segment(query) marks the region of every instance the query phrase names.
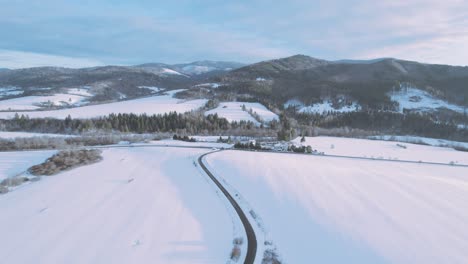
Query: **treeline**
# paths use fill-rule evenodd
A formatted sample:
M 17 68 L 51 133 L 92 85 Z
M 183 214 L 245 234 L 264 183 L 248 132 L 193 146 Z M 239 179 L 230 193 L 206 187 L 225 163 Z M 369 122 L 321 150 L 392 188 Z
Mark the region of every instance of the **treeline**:
M 457 125 L 453 122 L 449 121 L 444 122 L 427 113 L 401 113 L 382 111 L 367 111 L 363 112 L 335 113 L 329 113 L 325 115 L 315 114 L 297 114 L 294 116 L 298 123 L 303 125 L 327 128 L 347 127 L 369 131 L 377 131 L 391 134 L 414 135 L 427 137 L 442 138 L 464 141 L 468 141 L 468 130 L 458 129 Z
M 255 123 L 248 121 L 233 122 L 229 123 L 225 118 L 220 118 L 217 114 L 205 116 L 202 114 L 179 114 L 175 112 L 156 115 L 114 114 L 104 117 L 89 119 L 73 119 L 69 116 L 63 120 L 48 118 L 32 119 L 27 116 L 21 115 L 9 120 L 0 120 L 0 129 L 8 131 L 23 131 L 47 133 L 55 133 L 74 134 L 92 131 L 108 131 L 139 133 L 173 132 L 182 131 L 187 134 L 212 133 L 234 129 L 251 130 L 255 128 Z

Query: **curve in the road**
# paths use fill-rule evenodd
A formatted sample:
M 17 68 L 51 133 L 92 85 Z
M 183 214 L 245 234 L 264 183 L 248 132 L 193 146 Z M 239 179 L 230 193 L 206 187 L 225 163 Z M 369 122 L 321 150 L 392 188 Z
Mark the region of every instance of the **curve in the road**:
M 201 167 L 222 192 L 229 201 L 234 208 L 240 219 L 244 227 L 246 233 L 247 239 L 247 251 L 245 259 L 244 264 L 252 264 L 254 263 L 257 250 L 257 242 L 255 233 L 252 226 L 247 217 L 239 205 L 231 195 L 218 180 L 207 168 L 203 162 L 203 158 L 207 155 L 218 151 L 214 151 L 212 152 L 206 153 L 202 155 L 198 158 L 198 162 Z

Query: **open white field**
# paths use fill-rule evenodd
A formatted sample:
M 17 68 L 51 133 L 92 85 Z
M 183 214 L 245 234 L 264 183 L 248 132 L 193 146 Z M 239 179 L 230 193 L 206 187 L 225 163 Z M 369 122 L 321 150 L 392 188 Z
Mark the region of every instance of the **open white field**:
M 3 100 L 0 101 L 0 111 L 10 111 L 33 110 L 40 109 L 42 104 L 50 106 L 79 106 L 82 102 L 88 98 L 80 95 L 70 94 L 54 94 L 56 95 L 40 96 L 27 96 L 18 98 Z
M 64 119 L 69 115 L 73 118 L 91 118 L 108 115 L 112 113 L 124 113 L 143 114 L 145 113 L 150 115 L 155 114 L 162 114 L 174 111 L 180 113 L 188 112 L 200 108 L 206 103 L 206 99 L 201 99 L 186 101 L 174 98 L 173 97 L 174 92 L 171 92 L 165 95 L 155 96 L 131 100 L 112 103 L 86 106 L 73 108 L 47 111 L 29 111 L 19 112 L 17 113 L 27 115 L 31 118 L 41 118 L 48 117 L 60 119 Z M 13 112 L 0 112 L 0 118 L 7 119 L 14 118 L 16 112 L 12 111 Z
M 197 157 L 206 151 L 198 149 L 166 148 L 141 148 L 135 147 L 103 150 L 104 160 L 96 164 L 82 167 L 26 185 L 10 193 L 0 196 L 0 233 L 2 237 L 0 241 L 0 254 L 2 263 L 186 263 L 227 263 L 232 247 L 232 241 L 238 231 L 237 224 L 223 201 L 218 195 L 215 188 L 194 164 Z
M 468 263 L 468 211 L 465 207 L 468 203 L 468 168 L 440 165 L 416 164 L 318 156 L 234 151 L 230 150 L 213 154 L 206 157 L 210 170 L 216 175 L 224 179 L 249 205 L 261 219 L 267 234 L 278 247 L 278 251 L 285 263 Z
M 416 144 L 377 140 L 359 139 L 320 136 L 318 137 L 306 137 L 306 142 L 300 143 L 301 138 L 296 138 L 293 142 L 297 144 L 310 145 L 312 148 L 330 155 L 336 155 L 358 157 L 393 160 L 404 160 L 443 163 L 447 164 L 451 163 L 468 165 L 468 152 L 457 151 L 451 148 L 437 147 Z
M 265 122 L 269 122 L 273 120 L 278 120 L 278 116 L 274 113 L 267 109 L 266 107 L 259 103 L 241 102 L 221 102 L 217 108 L 207 111 L 205 115 L 217 113 L 220 117 L 226 118 L 229 122 L 236 121 L 238 122 L 242 120 L 246 121 L 250 121 L 258 125 L 259 125 L 259 122 L 253 118 L 253 117 L 248 111 L 252 110 L 253 113 L 257 113 L 260 118 Z M 243 110 L 243 106 L 245 106 L 245 111 Z
M 57 152 L 55 151 L 28 151 L 30 152 L 22 151 L 16 152 L 0 152 L 0 181 L 6 178 L 12 177 L 24 172 L 30 167 L 37 164 L 41 163 L 51 156 Z M 1 195 L 0 198 L 1 201 Z
M 70 137 L 70 135 L 54 134 L 46 133 L 42 133 L 22 132 L 16 132 L 0 131 L 0 139 L 7 139 L 24 138 L 43 137 Z

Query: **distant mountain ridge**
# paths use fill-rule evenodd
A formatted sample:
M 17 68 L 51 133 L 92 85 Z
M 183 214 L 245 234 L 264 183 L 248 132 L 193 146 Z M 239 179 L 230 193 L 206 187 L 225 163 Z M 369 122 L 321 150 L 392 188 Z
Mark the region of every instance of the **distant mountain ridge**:
M 318 59 L 303 55 L 296 55 L 290 57 L 260 62 L 231 71 L 223 76 L 223 82 L 229 84 L 232 90 L 254 94 L 260 97 L 270 98 L 278 102 L 284 102 L 290 99 L 298 99 L 307 104 L 314 103 L 326 97 L 334 97 L 343 95 L 362 104 L 375 108 L 385 108 L 392 107 L 387 94 L 403 83 L 424 90 L 440 98 L 459 104 L 465 104 L 468 97 L 468 67 L 430 64 L 387 58 L 365 61 L 329 61 Z
M 92 99 L 96 101 L 118 100 L 124 98 L 134 98 L 152 94 L 153 90 L 140 87 L 156 87 L 170 89 L 188 88 L 214 75 L 223 74 L 230 70 L 243 66 L 243 64 L 234 62 L 200 61 L 192 63 L 171 65 L 162 63 L 151 63 L 133 66 L 104 66 L 76 69 L 57 67 L 40 67 L 0 71 L 0 87 L 19 87 L 25 90 L 24 95 L 44 94 L 36 89 L 45 87 L 50 88 L 50 93 L 63 88 L 78 87 L 85 87 L 91 89 L 96 96 Z
M 162 70 L 167 69 L 172 70 L 178 73 L 188 75 L 197 75 L 204 74 L 212 72 L 224 72 L 239 68 L 245 66 L 245 64 L 236 62 L 216 61 L 212 61 L 207 60 L 203 61 L 197 61 L 190 63 L 176 64 L 152 63 L 148 63 L 134 66 L 136 67 L 149 70 Z
M 54 89 L 77 87 L 89 87 L 96 96 L 92 99 L 97 101 L 116 100 L 123 98 L 134 98 L 152 94 L 154 90 L 141 87 L 155 87 L 171 89 L 195 88 L 193 95 L 222 98 L 231 98 L 236 97 L 260 99 L 279 105 L 283 104 L 290 100 L 295 100 L 307 105 L 321 102 L 325 100 L 334 101 L 340 100 L 349 103 L 357 103 L 365 109 L 396 109 L 388 94 L 403 87 L 413 87 L 424 91 L 437 98 L 460 105 L 467 105 L 468 93 L 468 67 L 428 64 L 389 58 L 382 58 L 371 60 L 352 60 L 330 61 L 319 59 L 304 55 L 295 55 L 289 57 L 264 61 L 248 65 L 235 62 L 211 61 L 200 61 L 179 64 L 149 63 L 133 66 L 107 66 L 77 69 L 54 67 L 43 67 L 0 71 L 0 87 L 19 87 L 27 90 L 36 87 L 48 87 Z M 27 92 L 23 95 L 33 95 L 40 92 Z

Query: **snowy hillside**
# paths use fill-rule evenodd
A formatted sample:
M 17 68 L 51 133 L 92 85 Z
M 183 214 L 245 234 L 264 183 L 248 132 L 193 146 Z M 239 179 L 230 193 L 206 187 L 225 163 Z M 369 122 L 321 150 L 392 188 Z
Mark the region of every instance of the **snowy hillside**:
M 288 100 L 290 101 L 286 102 L 284 106 L 287 107 L 292 106 L 296 107 L 298 112 L 301 113 L 318 113 L 320 114 L 330 112 L 339 112 L 343 113 L 348 112 L 359 111 L 361 108 L 361 106 L 355 102 L 349 105 L 345 105 L 338 107 L 333 106 L 332 102 L 327 100 L 322 102 L 307 106 L 297 100 Z
M 343 138 L 333 137 L 321 137 L 305 137 L 306 141 L 302 143 L 300 141 L 301 138 L 296 138 L 293 142 L 298 145 L 310 146 L 315 149 L 328 155 L 334 155 L 369 158 L 393 160 L 402 160 L 430 162 L 449 164 L 450 163 L 468 165 L 468 156 L 467 152 L 457 151 L 451 148 L 436 147 L 407 143 L 402 143 L 391 141 L 386 141 L 362 139 Z
M 250 206 L 263 225 L 267 235 L 277 245 L 280 256 L 286 263 L 468 263 L 468 231 L 467 227 L 468 211 L 463 209 L 468 202 L 468 168 L 441 165 L 414 164 L 367 160 L 358 160 L 318 156 L 232 151 L 226 151 L 209 155 L 207 159 L 210 169 L 236 191 Z M 431 156 L 441 154 L 433 147 L 434 152 L 427 150 L 427 155 L 418 157 L 426 161 Z
M 407 88 L 391 94 L 391 100 L 399 103 L 399 110 L 401 113 L 405 109 L 411 110 L 426 111 L 434 111 L 440 108 L 445 108 L 457 112 L 462 113 L 464 112 L 464 108 L 455 104 L 451 104 L 441 99 L 436 98 L 427 92 L 416 88 Z
M 204 174 L 194 164 L 197 157 L 206 151 L 197 149 L 159 148 L 136 148 L 104 150 L 104 160 L 99 163 L 79 168 L 51 177 L 46 177 L 39 181 L 25 186 L 5 195 L 0 196 L 0 210 L 5 217 L 0 217 L 0 255 L 3 263 L 137 263 L 224 263 L 228 261 L 233 239 L 243 235 L 243 230 L 232 216 L 228 208 Z
M 259 122 L 254 118 L 253 114 L 257 114 L 260 119 L 265 122 L 269 122 L 273 120 L 278 120 L 278 116 L 274 113 L 267 109 L 266 107 L 259 103 L 241 102 L 221 102 L 217 108 L 207 111 L 205 115 L 217 113 L 220 117 L 226 118 L 230 122 L 234 121 L 238 121 L 238 122 L 242 120 L 246 121 L 250 121 L 259 126 Z
M 42 108 L 44 106 L 78 106 L 84 103 L 87 97 L 81 95 L 73 94 L 54 94 L 56 95 L 40 96 L 28 96 L 17 98 L 4 100 L 0 101 L 0 111 L 11 111 L 34 110 Z
M 67 109 L 44 111 L 33 111 L 19 112 L 32 118 L 50 117 L 55 118 L 64 119 L 69 115 L 73 118 L 90 118 L 108 115 L 112 113 L 128 113 L 141 114 L 145 113 L 150 115 L 153 114 L 161 114 L 173 111 L 180 113 L 182 113 L 198 109 L 206 103 L 206 99 L 202 99 L 187 101 L 185 101 L 178 99 L 172 97 L 178 91 L 171 91 L 164 95 L 143 98 L 131 100 L 112 103 L 86 106 Z M 16 112 L 0 112 L 0 118 L 4 118 L 9 119 L 13 118 Z

